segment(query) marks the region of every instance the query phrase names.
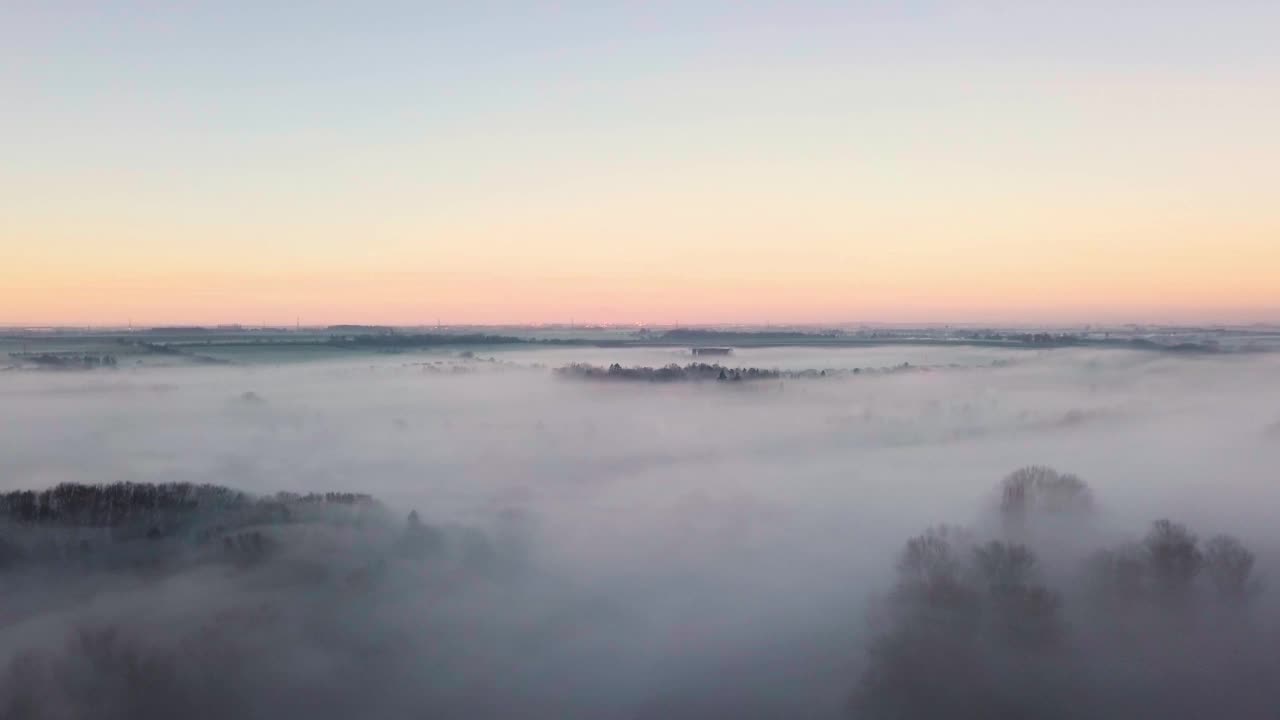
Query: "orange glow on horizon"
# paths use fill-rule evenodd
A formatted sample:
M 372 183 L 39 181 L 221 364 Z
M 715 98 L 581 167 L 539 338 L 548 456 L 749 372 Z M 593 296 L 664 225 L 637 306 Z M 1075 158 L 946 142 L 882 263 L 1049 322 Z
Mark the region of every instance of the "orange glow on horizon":
M 7 11 L 16 72 L 0 74 L 9 105 L 0 117 L 0 324 L 325 323 L 624 323 L 1280 321 L 1280 63 L 1274 63 L 1273 8 L 1107 9 L 1108 33 L 1098 34 L 1098 14 L 1085 8 L 863 7 L 713 12 L 680 3 L 634 15 L 625 4 L 600 13 L 542 13 L 546 33 L 528 33 L 516 17 L 464 8 L 393 24 L 380 15 L 315 9 L 313 24 L 297 28 L 296 56 L 240 38 L 278 16 L 255 5 L 209 16 L 176 7 L 163 28 L 139 13 L 108 14 L 80 26 L 81 11 L 34 4 Z M 338 56 L 321 49 L 340 39 L 351 46 Z M 438 28 L 440 42 L 422 42 L 417 31 Z M 676 32 L 638 32 L 652 22 Z M 480 42 L 493 30 L 504 42 Z

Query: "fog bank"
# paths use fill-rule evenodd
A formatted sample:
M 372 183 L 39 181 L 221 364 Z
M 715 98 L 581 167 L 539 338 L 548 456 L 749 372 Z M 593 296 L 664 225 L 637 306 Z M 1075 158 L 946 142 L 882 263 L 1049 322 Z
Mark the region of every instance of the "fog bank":
M 1182 357 L 1123 351 L 878 348 L 863 350 L 751 350 L 735 354 L 734 365 L 787 369 L 928 366 L 923 372 L 679 385 L 581 382 L 558 377 L 547 369 L 571 362 L 657 366 L 680 361 L 674 350 L 554 350 L 477 353 L 498 363 L 421 353 L 377 361 L 0 376 L 0 490 L 41 489 L 61 483 L 212 483 L 263 496 L 279 492 L 367 492 L 386 512 L 355 531 L 318 523 L 306 540 L 277 529 L 280 552 L 258 562 L 184 565 L 164 573 L 13 570 L 1 584 L 0 662 L 11 669 L 2 690 L 35 689 L 22 708 L 31 717 L 76 717 L 78 698 L 109 698 L 122 713 L 160 717 L 199 698 L 207 717 L 844 717 L 884 622 L 868 622 L 895 583 L 903 542 L 937 523 L 963 524 L 981 541 L 1006 538 L 996 510 L 1000 479 L 1025 464 L 1047 465 L 1080 476 L 1096 498 L 1085 541 L 1056 557 L 1072 540 L 1032 543 L 1046 580 L 1071 608 L 1076 562 L 1091 552 L 1142 540 L 1159 517 L 1184 522 L 1204 538 L 1228 532 L 1257 554 L 1257 575 L 1267 578 L 1280 545 L 1271 515 L 1280 504 L 1280 360 L 1271 355 Z M 437 554 L 403 552 L 409 510 L 445 539 Z M 139 677 L 171 693 L 129 706 Z M 1263 596 L 1259 621 L 1271 629 L 1273 600 Z

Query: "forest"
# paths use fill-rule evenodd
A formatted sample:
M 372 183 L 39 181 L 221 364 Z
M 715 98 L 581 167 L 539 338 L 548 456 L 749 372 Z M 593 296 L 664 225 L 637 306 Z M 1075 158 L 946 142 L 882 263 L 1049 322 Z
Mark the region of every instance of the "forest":
M 848 718 L 1011 718 L 1130 717 L 1157 709 L 1161 717 L 1263 717 L 1280 704 L 1280 688 L 1264 680 L 1277 676 L 1275 606 L 1255 568 L 1256 555 L 1228 533 L 1201 539 L 1189 526 L 1157 518 L 1135 542 L 1092 548 L 1087 541 L 1099 501 L 1080 477 L 1033 465 L 1009 474 L 993 492 L 992 520 L 981 531 L 940 524 L 907 541 L 895 563 L 896 579 L 871 607 L 861 669 L 848 679 Z M 152 586 L 202 567 L 220 566 L 284 586 L 275 601 L 207 615 L 175 637 L 154 628 L 139 636 L 134 621 L 75 625 L 59 649 L 19 652 L 0 675 L 0 715 L 6 718 L 155 717 L 198 705 L 193 717 L 268 716 L 305 707 L 259 686 L 234 666 L 250 661 L 257 637 L 287 637 L 296 612 L 312 632 L 333 634 L 340 654 L 354 652 L 356 639 L 335 626 L 379 595 L 407 582 L 421 590 L 473 584 L 485 576 L 518 593 L 523 586 L 501 580 L 521 565 L 511 549 L 474 530 L 427 525 L 415 510 L 398 524 L 380 503 L 365 494 L 337 492 L 257 496 L 215 485 L 119 483 L 105 486 L 63 484 L 45 491 L 0 494 L 4 554 L 0 574 L 12 588 L 36 572 L 56 590 L 42 601 L 56 605 L 97 582 L 105 589 L 131 575 Z M 422 711 L 481 707 L 438 690 L 396 691 Z M 364 690 L 349 690 L 338 705 L 350 709 L 370 701 Z M 415 655 L 391 654 L 385 669 L 401 674 Z M 217 595 L 245 581 L 229 577 L 206 589 Z M 333 547 L 346 526 L 358 534 Z
M 908 540 L 897 561 L 897 578 L 878 607 L 866 665 L 848 704 L 851 718 L 1052 718 L 1150 716 L 1173 717 L 1264 717 L 1280 705 L 1280 688 L 1261 679 L 1277 677 L 1275 607 L 1255 569 L 1255 554 L 1229 533 L 1202 539 L 1190 528 L 1168 519 L 1156 519 L 1138 541 L 1111 547 L 1081 545 L 1096 509 L 1090 489 L 1079 477 L 1032 465 L 1010 474 L 1000 486 L 999 523 L 993 536 L 942 525 Z

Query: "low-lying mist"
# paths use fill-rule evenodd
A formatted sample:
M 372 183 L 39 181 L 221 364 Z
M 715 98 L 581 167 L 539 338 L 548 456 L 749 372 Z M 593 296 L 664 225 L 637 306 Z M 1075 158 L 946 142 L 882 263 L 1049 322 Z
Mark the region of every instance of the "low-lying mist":
M 295 501 L 275 493 L 361 493 L 375 499 L 365 509 L 225 516 L 190 508 L 190 521 L 131 538 L 87 523 L 9 519 L 0 551 L 0 717 L 617 718 L 786 717 L 1133 717 L 1161 697 L 1166 717 L 1263 717 L 1280 704 L 1280 669 L 1272 658 L 1280 615 L 1280 534 L 1274 523 L 1280 487 L 1280 358 L 1268 354 L 1180 356 L 1125 351 L 921 349 L 739 351 L 733 365 L 791 370 L 918 366 L 919 372 L 766 379 L 749 382 L 623 383 L 564 377 L 549 369 L 576 362 L 659 367 L 688 358 L 654 349 L 476 352 L 477 358 L 403 354 L 362 362 L 0 375 L 0 491 L 49 489 L 59 484 L 184 483 L 234 488 L 251 508 Z M 1086 508 L 1036 501 L 1011 516 L 1007 475 L 1029 465 L 1077 475 L 1091 498 Z M 1228 601 L 1218 582 L 1236 547 L 1253 556 L 1239 601 Z

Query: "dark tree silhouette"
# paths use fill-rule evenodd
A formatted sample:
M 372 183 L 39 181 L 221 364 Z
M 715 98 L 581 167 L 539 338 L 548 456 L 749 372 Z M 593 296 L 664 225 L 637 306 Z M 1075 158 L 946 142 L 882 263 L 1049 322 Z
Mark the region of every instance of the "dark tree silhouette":
M 1261 589 L 1259 581 L 1252 576 L 1256 557 L 1234 537 L 1220 534 L 1212 538 L 1205 544 L 1204 563 L 1205 569 L 1220 599 L 1235 602 L 1243 601 L 1253 596 Z
M 1087 484 L 1076 475 L 1064 474 L 1045 466 L 1027 466 L 1010 473 L 1001 484 L 1001 511 L 1007 514 L 1018 515 L 1037 510 L 1054 513 L 1087 511 L 1093 508 L 1092 494 Z
M 958 718 L 1029 717 L 1035 694 L 1027 692 L 1043 662 L 1056 657 L 1060 625 L 1058 597 L 1038 583 L 1035 555 L 1025 546 L 994 542 L 973 548 L 965 534 L 941 527 L 909 540 L 898 562 L 898 580 L 890 594 L 887 614 L 878 624 L 882 629 L 870 645 L 867 665 L 848 707 L 855 718 Z
M 1148 596 L 1149 573 L 1146 553 L 1141 545 L 1129 544 L 1115 548 L 1098 551 L 1089 558 L 1086 569 L 1086 577 L 1090 583 L 1088 589 L 1097 602 L 1109 607 L 1129 606 L 1145 601 Z
M 994 629 L 1013 645 L 1024 648 L 1048 647 L 1060 638 L 1059 610 L 1061 605 L 1059 597 L 1039 583 L 1035 554 L 1026 546 L 993 541 L 974 549 L 976 570 L 989 598 L 990 621 Z
M 1204 567 L 1204 556 L 1198 546 L 1198 537 L 1185 526 L 1165 519 L 1155 521 L 1143 542 L 1153 588 L 1162 599 L 1179 600 L 1187 596 L 1196 578 Z

